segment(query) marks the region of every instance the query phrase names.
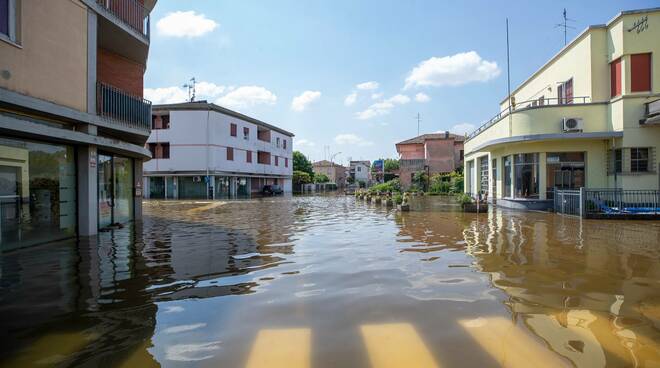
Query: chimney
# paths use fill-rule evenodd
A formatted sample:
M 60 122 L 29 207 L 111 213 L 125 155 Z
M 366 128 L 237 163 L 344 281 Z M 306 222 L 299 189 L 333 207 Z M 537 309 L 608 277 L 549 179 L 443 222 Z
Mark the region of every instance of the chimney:
M 445 131 L 445 139 L 448 139 L 449 137 L 449 131 Z

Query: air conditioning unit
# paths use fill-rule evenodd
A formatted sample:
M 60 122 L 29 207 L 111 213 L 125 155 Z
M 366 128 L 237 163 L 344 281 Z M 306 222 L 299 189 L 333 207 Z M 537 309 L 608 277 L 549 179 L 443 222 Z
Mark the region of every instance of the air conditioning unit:
M 580 118 L 564 118 L 563 121 L 563 131 L 566 132 L 578 132 L 583 130 L 583 120 Z

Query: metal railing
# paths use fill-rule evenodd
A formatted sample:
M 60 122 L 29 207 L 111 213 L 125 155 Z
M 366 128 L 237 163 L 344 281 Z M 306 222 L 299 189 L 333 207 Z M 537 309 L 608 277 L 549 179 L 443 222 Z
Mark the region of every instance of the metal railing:
M 608 217 L 615 217 L 620 216 L 633 217 L 636 215 L 660 215 L 660 190 L 633 190 L 611 189 L 586 189 L 583 201 L 585 217 L 603 216 Z
M 400 168 L 404 170 L 412 171 L 416 171 L 423 170 L 426 164 L 426 160 L 424 159 L 400 159 L 399 162 Z
M 591 103 L 591 97 L 585 96 L 577 96 L 579 97 L 565 98 L 542 98 L 524 101 L 512 104 L 511 111 L 513 112 L 519 110 L 530 108 L 539 108 L 551 106 L 559 106 L 581 104 Z M 466 140 L 470 140 L 499 121 L 510 113 L 508 108 L 501 111 L 481 125 L 481 126 L 467 136 Z
M 148 40 L 150 37 L 150 17 L 149 12 L 138 0 L 96 0 L 97 3 L 124 23 L 134 30 L 144 35 Z
M 151 129 L 151 102 L 140 97 L 129 94 L 115 87 L 97 81 L 96 102 L 98 115 L 111 120 L 115 123 L 127 127 L 142 130 L 149 132 Z
M 561 190 L 555 187 L 554 192 L 554 209 L 556 213 L 558 213 L 570 215 L 581 216 L 581 207 L 580 190 Z

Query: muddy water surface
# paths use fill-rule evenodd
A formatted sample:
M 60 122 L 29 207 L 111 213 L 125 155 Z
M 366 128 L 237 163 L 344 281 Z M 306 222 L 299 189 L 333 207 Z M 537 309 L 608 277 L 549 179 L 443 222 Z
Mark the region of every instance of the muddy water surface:
M 144 202 L 144 223 L 100 235 L 97 241 L 50 244 L 0 255 L 0 316 L 2 320 L 0 365 L 6 366 L 241 367 L 431 367 L 660 366 L 660 222 L 589 221 L 549 214 L 493 211 L 481 215 L 460 213 L 442 198 L 416 199 L 411 212 L 403 214 L 347 197 L 295 197 L 229 202 Z

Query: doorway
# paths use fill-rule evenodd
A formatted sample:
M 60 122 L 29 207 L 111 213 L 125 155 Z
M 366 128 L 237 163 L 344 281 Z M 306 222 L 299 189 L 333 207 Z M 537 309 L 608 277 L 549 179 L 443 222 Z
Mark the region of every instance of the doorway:
M 98 158 L 98 228 L 104 228 L 116 223 L 125 223 L 131 221 L 134 217 L 133 186 L 133 159 L 129 158 L 99 153 Z

